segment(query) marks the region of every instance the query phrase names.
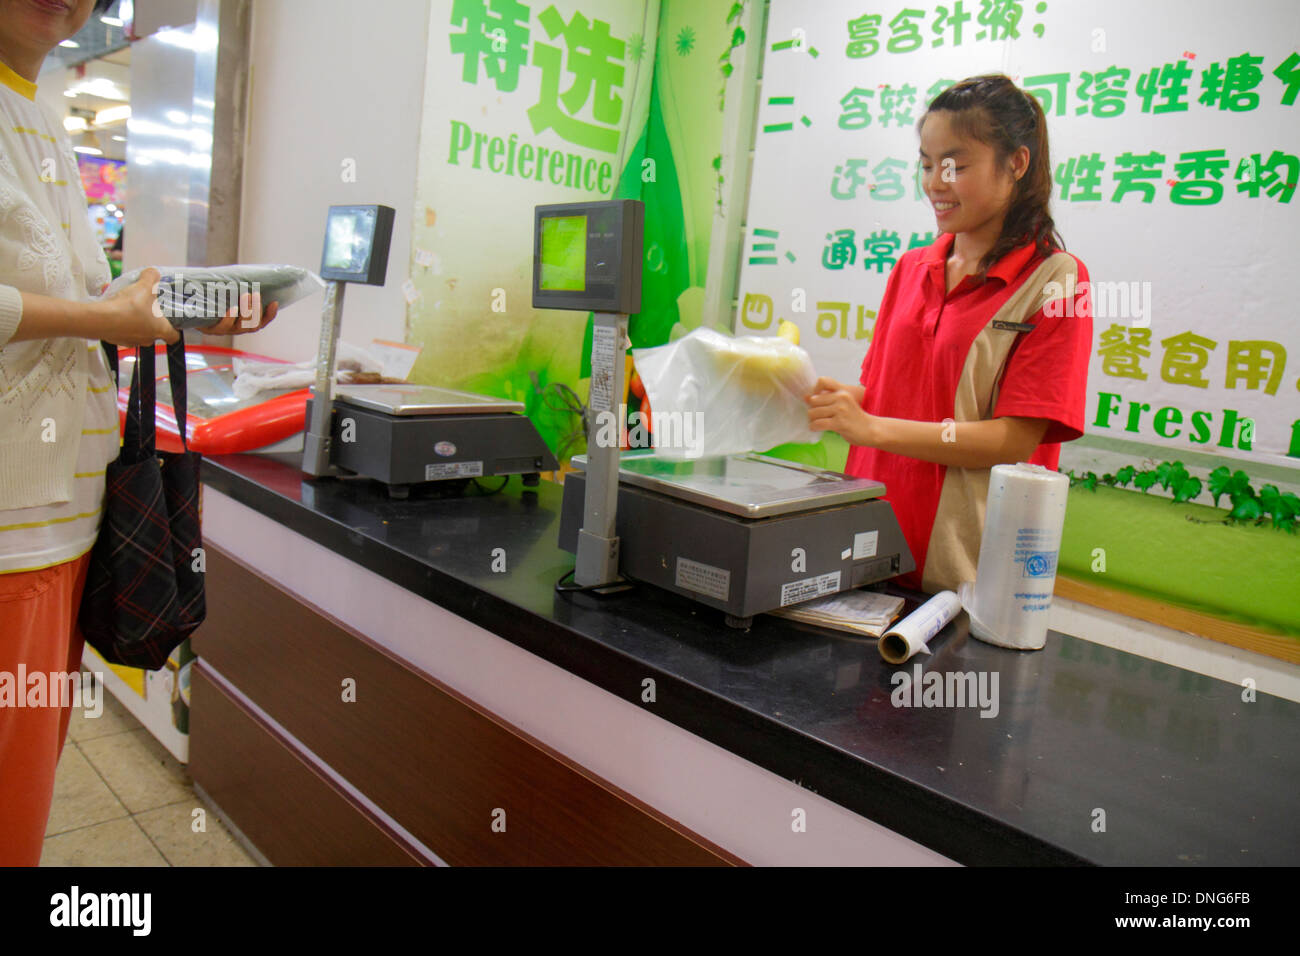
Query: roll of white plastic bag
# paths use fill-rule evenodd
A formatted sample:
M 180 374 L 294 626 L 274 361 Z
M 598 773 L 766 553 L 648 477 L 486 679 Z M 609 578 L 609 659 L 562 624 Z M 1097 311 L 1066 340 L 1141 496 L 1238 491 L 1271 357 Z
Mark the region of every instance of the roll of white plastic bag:
M 990 644 L 1017 649 L 1041 649 L 1045 644 L 1070 482 L 1064 474 L 1040 466 L 1022 462 L 1015 465 L 995 465 L 991 470 L 984 527 L 975 583 L 965 582 L 960 587 L 961 602 L 969 615 L 971 635 Z
M 937 593 L 915 611 L 885 632 L 878 643 L 878 649 L 883 659 L 892 664 L 901 664 L 919 652 L 929 654 L 928 642 L 961 612 L 962 606 L 957 594 L 949 589 Z
M 650 402 L 656 457 L 675 459 L 710 457 L 768 449 L 790 442 L 815 443 L 821 436 L 808 427 L 808 411 L 804 400 L 818 381 L 811 359 L 802 348 L 781 337 L 732 337 L 711 329 L 700 328 L 677 340 L 659 347 L 633 350 L 633 358 Z

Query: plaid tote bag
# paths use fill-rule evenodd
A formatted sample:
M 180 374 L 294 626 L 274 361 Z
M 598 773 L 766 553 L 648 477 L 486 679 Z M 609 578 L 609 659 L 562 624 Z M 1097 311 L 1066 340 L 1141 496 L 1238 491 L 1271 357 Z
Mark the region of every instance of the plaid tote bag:
M 155 348 L 137 348 L 120 457 L 107 468 L 107 487 L 102 523 L 91 557 L 78 622 L 87 641 L 109 662 L 155 671 L 164 665 L 169 655 L 205 618 L 199 506 L 200 454 L 187 450 L 179 454 L 155 451 Z M 182 444 L 185 448 L 187 410 L 185 349 L 182 341 L 166 347 L 172 400 Z M 111 369 L 117 373 L 116 347 L 105 345 Z

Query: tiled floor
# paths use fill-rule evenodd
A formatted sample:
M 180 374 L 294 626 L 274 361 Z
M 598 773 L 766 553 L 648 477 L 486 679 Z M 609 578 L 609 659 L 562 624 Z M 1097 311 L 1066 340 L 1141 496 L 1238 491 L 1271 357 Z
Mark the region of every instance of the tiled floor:
M 194 792 L 187 771 L 111 694 L 105 693 L 104 711 L 98 718 L 88 719 L 75 709 L 57 772 L 54 797 L 41 860 L 42 866 L 257 866 L 208 806 Z

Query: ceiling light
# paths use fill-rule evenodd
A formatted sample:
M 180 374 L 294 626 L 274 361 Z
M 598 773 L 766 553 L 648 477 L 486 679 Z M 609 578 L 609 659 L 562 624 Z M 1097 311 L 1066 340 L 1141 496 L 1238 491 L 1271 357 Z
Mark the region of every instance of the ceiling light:
M 216 30 L 208 24 L 196 24 L 191 27 L 179 28 L 165 28 L 154 34 L 154 38 L 162 43 L 198 52 L 203 52 L 216 49 L 219 37 Z
M 123 105 L 110 107 L 100 110 L 95 114 L 94 121 L 96 126 L 104 126 L 130 119 L 131 113 L 131 106 Z
M 104 99 L 113 100 L 125 103 L 129 99 L 113 81 L 105 77 L 97 77 L 93 79 L 83 81 L 75 85 L 65 92 L 65 96 L 74 96 L 82 94 L 92 95 Z
M 122 27 L 124 22 L 121 18 L 104 15 L 99 18 L 101 22 L 109 26 Z
M 103 155 L 102 150 L 94 147 L 86 146 L 73 146 L 74 152 L 91 155 Z
M 65 39 L 59 43 L 60 47 L 75 49 L 80 47 L 80 44 L 73 40 L 69 39 Z
M 84 131 L 88 129 L 88 124 L 86 118 L 79 116 L 68 116 L 64 118 L 63 124 L 67 132 L 71 133 Z

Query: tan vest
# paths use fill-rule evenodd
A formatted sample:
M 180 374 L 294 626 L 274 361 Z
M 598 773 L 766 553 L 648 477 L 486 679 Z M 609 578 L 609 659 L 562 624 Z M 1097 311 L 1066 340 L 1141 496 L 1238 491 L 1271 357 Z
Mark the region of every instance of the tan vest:
M 993 327 L 996 322 L 1026 323 L 1052 299 L 1066 299 L 1065 291 L 1076 289 L 1079 280 L 1077 263 L 1070 254 L 1058 252 L 1045 259 L 993 316 L 973 341 L 965 361 L 955 397 L 954 421 L 967 422 L 992 419 L 997 402 L 1001 380 L 1013 347 L 1023 332 Z M 930 593 L 946 589 L 954 590 L 964 581 L 974 581 L 985 517 L 990 469 L 948 467 L 946 473 L 930 538 L 922 580 L 923 591 Z M 1044 288 L 1051 282 L 1058 284 L 1051 289 Z

